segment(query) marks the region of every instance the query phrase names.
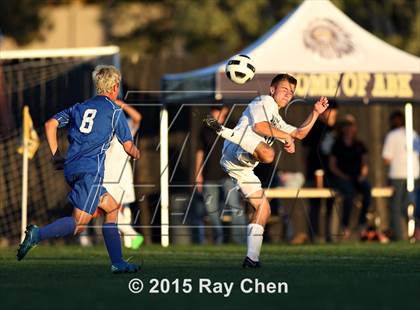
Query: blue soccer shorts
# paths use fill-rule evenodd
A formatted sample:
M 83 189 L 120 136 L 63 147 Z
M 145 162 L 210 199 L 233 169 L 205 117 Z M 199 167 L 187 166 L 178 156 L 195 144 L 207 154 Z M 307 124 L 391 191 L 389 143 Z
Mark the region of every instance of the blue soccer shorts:
M 103 178 L 97 175 L 92 174 L 88 173 L 81 173 L 77 174 L 66 176 L 66 180 L 69 185 L 72 189 L 68 195 L 68 199 L 74 207 L 79 209 L 92 215 L 94 214 L 99 204 L 100 197 L 107 192 L 105 188 L 102 185 Z

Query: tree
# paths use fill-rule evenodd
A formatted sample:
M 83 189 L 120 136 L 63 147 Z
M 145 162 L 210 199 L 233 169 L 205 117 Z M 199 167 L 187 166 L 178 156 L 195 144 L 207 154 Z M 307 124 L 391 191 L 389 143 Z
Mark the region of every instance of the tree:
M 21 45 L 29 43 L 36 38 L 41 38 L 40 30 L 46 20 L 41 15 L 40 10 L 44 2 L 35 0 L 14 0 L 12 1 L 0 1 L 0 30 L 2 34 L 11 37 L 15 39 L 17 43 Z
M 410 53 L 420 56 L 420 0 L 352 0 L 333 0 L 334 3 L 357 23 L 368 31 L 393 45 Z
M 121 45 L 124 51 L 135 51 L 144 54 L 179 55 L 216 53 L 223 57 L 236 52 L 254 41 L 300 4 L 301 0 L 280 1 L 276 0 L 203 0 L 199 1 L 183 0 L 149 0 L 141 2 L 144 7 L 141 13 L 130 16 L 138 21 L 131 31 L 121 34 L 107 32 L 110 40 Z M 392 44 L 416 55 L 420 55 L 420 0 L 331 0 L 343 11 L 362 27 Z M 108 29 L 112 29 L 115 25 L 121 21 L 121 17 L 130 18 L 126 2 L 114 1 L 112 10 L 106 9 L 104 20 L 110 23 Z M 161 14 L 155 14 L 147 20 L 143 17 L 139 18 L 142 14 L 146 16 L 152 7 Z

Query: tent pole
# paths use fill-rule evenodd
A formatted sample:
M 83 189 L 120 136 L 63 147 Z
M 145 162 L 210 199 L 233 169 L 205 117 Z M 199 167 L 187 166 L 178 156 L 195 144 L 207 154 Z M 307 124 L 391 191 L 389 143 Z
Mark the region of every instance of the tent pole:
M 413 161 L 414 157 L 413 150 L 413 108 L 411 103 L 405 103 L 405 126 L 406 140 L 407 160 L 406 165 L 407 172 L 407 176 L 406 183 L 409 200 L 409 204 L 407 209 L 408 217 L 408 235 L 410 242 L 413 242 L 414 231 L 415 227 L 414 214 L 414 206 L 412 197 L 414 193 L 414 184 Z
M 169 177 L 168 154 L 168 113 L 166 105 L 162 105 L 160 119 L 161 119 L 160 130 L 160 170 L 161 206 L 161 245 L 165 247 L 169 246 Z
M 381 129 L 382 125 L 382 118 L 376 116 L 381 115 L 382 109 L 377 103 L 372 105 L 368 105 L 367 109 L 369 114 L 366 115 L 369 120 L 368 125 L 369 123 L 370 138 L 374 141 L 382 141 L 382 133 Z M 381 161 L 375 160 L 370 160 L 370 164 L 373 168 L 369 167 L 373 178 L 374 184 L 381 184 L 385 178 L 383 166 Z M 381 198 L 376 200 L 377 215 L 375 215 L 374 222 L 382 232 L 386 228 L 385 225 L 386 223 L 382 220 L 384 211 L 386 208 L 385 200 Z M 369 151 L 371 158 L 381 158 L 382 150 L 382 143 L 374 143 L 369 146 Z M 363 117 L 363 121 L 366 121 L 367 119 Z

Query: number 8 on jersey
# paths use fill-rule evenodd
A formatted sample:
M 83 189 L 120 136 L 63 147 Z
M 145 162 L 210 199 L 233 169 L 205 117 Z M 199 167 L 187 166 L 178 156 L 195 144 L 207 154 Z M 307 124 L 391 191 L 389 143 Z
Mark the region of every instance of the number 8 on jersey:
M 89 134 L 91 131 L 93 126 L 95 115 L 96 117 L 97 110 L 95 109 L 87 109 L 84 113 L 82 122 L 80 127 L 79 128 L 80 132 L 87 134 Z

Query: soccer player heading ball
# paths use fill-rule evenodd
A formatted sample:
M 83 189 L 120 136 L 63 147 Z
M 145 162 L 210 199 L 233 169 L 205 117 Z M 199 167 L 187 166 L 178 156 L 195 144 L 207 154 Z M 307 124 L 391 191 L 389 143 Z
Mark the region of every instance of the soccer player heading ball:
M 222 126 L 211 116 L 203 120 L 206 125 L 215 130 L 217 134 L 225 139 L 222 155 L 220 162 L 222 167 L 230 177 L 234 180 L 244 196 L 254 209 L 254 213 L 251 222 L 248 226 L 247 239 L 247 254 L 243 263 L 243 267 L 255 268 L 260 266 L 259 258 L 263 237 L 264 228 L 270 215 L 270 205 L 262 189 L 260 181 L 253 171 L 259 162 L 270 163 L 275 159 L 275 153 L 272 145 L 275 139 L 283 142 L 285 151 L 289 153 L 295 153 L 294 139 L 303 139 L 309 132 L 317 119 L 328 107 L 328 101 L 326 97 L 321 97 L 314 105 L 313 110 L 304 122 L 297 128 L 286 123 L 279 114 L 279 109 L 286 107 L 293 97 L 297 82 L 295 78 L 288 74 L 278 74 L 273 79 L 270 86 L 270 95 L 258 96 L 251 102 L 243 113 L 236 127 L 232 129 Z
M 45 123 L 46 136 L 52 153 L 54 166 L 58 170 L 64 169 L 65 178 L 71 189 L 68 197 L 74 208 L 73 215 L 61 218 L 46 226 L 40 228 L 34 225 L 28 225 L 25 238 L 18 248 L 17 260 L 22 260 L 29 251 L 33 247 L 43 240 L 77 234 L 83 231 L 98 207 L 106 214 L 102 230 L 105 243 L 111 262 L 111 269 L 112 273 L 133 272 L 138 270 L 139 266 L 123 261 L 120 236 L 116 225 L 119 206 L 115 200 L 102 185 L 104 170 L 105 153 L 115 135 L 123 146 L 126 153 L 136 159 L 140 158 L 140 152 L 132 141 L 132 136 L 125 116 L 122 110 L 115 102 L 119 93 L 121 74 L 114 66 L 97 66 L 92 74 L 96 87 L 97 96 L 82 103 L 78 103 L 69 108 L 58 113 Z M 69 147 L 65 161 L 60 154 L 57 142 L 57 129 L 69 125 Z

